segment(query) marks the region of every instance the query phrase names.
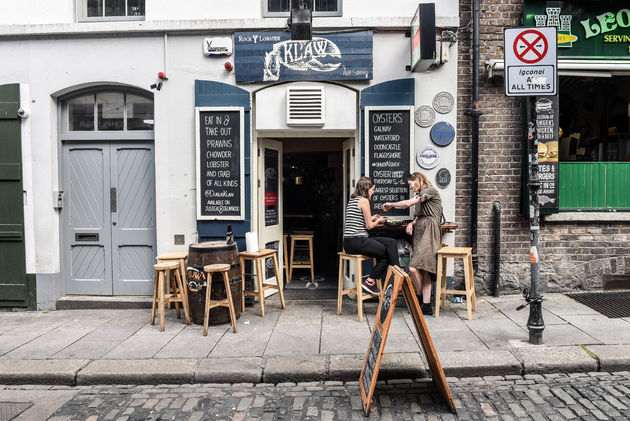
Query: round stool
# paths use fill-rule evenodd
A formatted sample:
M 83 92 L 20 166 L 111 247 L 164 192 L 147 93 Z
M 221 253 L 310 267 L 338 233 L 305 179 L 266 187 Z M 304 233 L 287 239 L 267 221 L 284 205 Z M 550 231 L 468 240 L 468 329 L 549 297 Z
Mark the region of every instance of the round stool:
M 155 321 L 155 314 L 156 306 L 159 306 L 158 309 L 160 320 L 160 330 L 164 332 L 164 316 L 165 306 L 171 303 L 175 303 L 177 318 L 181 318 L 179 307 L 179 303 L 182 303 L 187 324 L 191 324 L 187 300 L 184 299 L 184 290 L 182 280 L 179 269 L 181 265 L 177 262 L 162 262 L 154 265 L 155 273 L 155 280 L 152 307 L 151 326 Z M 169 289 L 170 293 L 165 294 L 165 284 L 171 286 Z M 175 284 L 171 283 L 173 275 L 175 279 Z
M 170 252 L 168 253 L 164 253 L 157 256 L 156 259 L 158 263 L 167 262 L 171 262 L 175 261 L 179 263 L 180 267 L 182 281 L 185 285 L 186 273 L 186 260 L 188 257 L 188 252 Z M 188 303 L 188 294 L 187 289 L 184 284 L 183 292 L 185 298 Z M 174 285 L 170 285 L 171 291 L 172 291 Z M 170 302 L 168 307 L 170 310 Z
M 230 265 L 226 264 L 212 264 L 204 266 L 204 271 L 206 275 L 207 284 L 206 291 L 204 317 L 204 327 L 203 336 L 207 336 L 209 321 L 209 313 L 211 308 L 218 307 L 228 307 L 234 333 L 237 333 L 236 317 L 231 294 L 228 273 L 230 269 Z M 224 283 L 226 292 L 226 298 L 222 300 L 211 300 L 210 294 L 212 283 L 212 277 L 214 273 L 222 273 Z

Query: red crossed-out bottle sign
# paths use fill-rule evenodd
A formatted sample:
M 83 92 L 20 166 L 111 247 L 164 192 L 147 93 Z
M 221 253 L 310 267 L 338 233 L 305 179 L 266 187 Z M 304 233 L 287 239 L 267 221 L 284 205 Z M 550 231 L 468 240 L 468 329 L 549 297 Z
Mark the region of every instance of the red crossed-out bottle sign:
M 531 28 L 519 34 L 515 39 L 513 45 L 513 50 L 517 59 L 528 64 L 533 64 L 538 62 L 544 58 L 548 50 L 548 42 L 544 35 L 540 32 Z

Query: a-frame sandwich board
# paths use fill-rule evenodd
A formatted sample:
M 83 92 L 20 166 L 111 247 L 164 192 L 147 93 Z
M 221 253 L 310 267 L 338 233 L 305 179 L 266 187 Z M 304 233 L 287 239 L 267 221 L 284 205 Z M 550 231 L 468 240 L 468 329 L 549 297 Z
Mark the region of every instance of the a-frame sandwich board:
M 454 412 L 456 411 L 455 404 L 422 313 L 409 275 L 397 266 L 390 266 L 387 273 L 386 280 L 377 312 L 359 381 L 361 396 L 365 415 L 369 416 L 373 396 L 390 326 L 399 292 L 402 290 L 406 304 L 411 314 L 416 330 L 429 365 L 430 374 L 436 386 L 444 398 L 449 409 Z

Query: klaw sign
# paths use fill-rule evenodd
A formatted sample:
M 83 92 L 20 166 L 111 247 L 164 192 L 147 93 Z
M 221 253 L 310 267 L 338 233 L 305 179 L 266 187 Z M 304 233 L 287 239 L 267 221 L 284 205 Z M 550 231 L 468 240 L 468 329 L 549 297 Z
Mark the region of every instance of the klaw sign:
M 556 95 L 557 65 L 557 27 L 527 27 L 525 28 L 505 28 L 504 34 L 505 92 L 507 96 L 551 96 Z

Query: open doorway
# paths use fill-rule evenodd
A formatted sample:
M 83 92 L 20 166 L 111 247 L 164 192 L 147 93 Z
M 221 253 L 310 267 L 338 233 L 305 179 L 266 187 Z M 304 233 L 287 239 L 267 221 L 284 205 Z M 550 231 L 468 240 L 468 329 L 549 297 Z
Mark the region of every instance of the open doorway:
M 337 299 L 337 273 L 338 267 L 337 252 L 341 247 L 343 225 L 344 187 L 344 142 L 348 138 L 276 138 L 275 141 L 282 142 L 282 190 L 281 199 L 282 231 L 287 237 L 287 250 L 286 263 L 290 261 L 292 243 L 291 239 L 294 234 L 313 234 L 312 246 L 315 286 L 311 282 L 311 268 L 293 268 L 291 280 L 285 279 L 285 293 L 288 299 Z M 308 242 L 297 241 L 293 250 L 294 260 L 298 265 L 308 263 L 309 257 Z

